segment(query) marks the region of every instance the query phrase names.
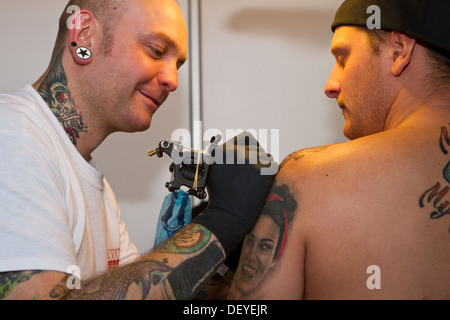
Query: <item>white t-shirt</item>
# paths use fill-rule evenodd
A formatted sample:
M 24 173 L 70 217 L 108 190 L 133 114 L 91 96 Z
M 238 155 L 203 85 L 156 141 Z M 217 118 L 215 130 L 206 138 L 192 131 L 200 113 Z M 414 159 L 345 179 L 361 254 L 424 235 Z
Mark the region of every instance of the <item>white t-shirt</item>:
M 93 162 L 89 163 L 81 156 L 48 106 L 32 86 L 27 85 L 21 89 L 10 94 L 0 94 L 0 272 L 34 270 L 46 270 L 74 273 L 81 271 L 81 278 L 85 280 L 103 272 L 131 262 L 138 258 L 137 250 L 130 240 L 125 225 L 121 219 L 116 199 L 109 185 L 101 172 Z

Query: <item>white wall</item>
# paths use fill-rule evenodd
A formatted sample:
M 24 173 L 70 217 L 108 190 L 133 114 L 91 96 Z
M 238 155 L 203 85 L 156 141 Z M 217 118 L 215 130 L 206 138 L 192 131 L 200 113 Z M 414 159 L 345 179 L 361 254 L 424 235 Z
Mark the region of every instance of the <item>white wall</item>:
M 204 92 L 204 120 L 206 128 L 280 129 L 280 143 L 279 154 L 282 159 L 296 149 L 342 141 L 342 127 L 343 123 L 340 109 L 324 95 L 324 86 L 335 60 L 330 54 L 332 34 L 330 26 L 337 8 L 343 1 L 337 0 L 202 0 Z M 270 150 L 275 155 L 277 150 Z
M 322 92 L 334 62 L 330 52 L 331 32 L 329 28 L 335 12 L 343 0 L 202 0 L 201 5 L 202 23 L 203 129 L 218 129 L 224 133 L 229 129 L 252 129 L 279 130 L 281 142 L 268 140 L 269 151 L 281 159 L 296 149 L 343 141 L 342 131 L 343 119 L 335 102 L 327 99 Z M 147 158 L 147 152 L 156 147 L 160 140 L 170 138 L 173 131 L 178 128 L 190 129 L 189 108 L 189 69 L 187 65 L 181 70 L 179 91 L 172 95 L 157 115 L 151 129 L 147 133 L 131 134 L 114 134 L 95 152 L 94 157 L 114 188 L 132 239 L 142 254 L 152 247 L 157 219 L 164 196 L 168 193 L 163 184 L 171 178 L 168 171 L 169 159 Z M 33 83 L 47 67 L 56 35 L 59 16 L 67 1 L 57 0 L 2 0 L 0 6 L 0 92 L 5 92 L 21 86 L 26 82 Z M 187 12 L 187 0 L 180 0 L 183 10 Z

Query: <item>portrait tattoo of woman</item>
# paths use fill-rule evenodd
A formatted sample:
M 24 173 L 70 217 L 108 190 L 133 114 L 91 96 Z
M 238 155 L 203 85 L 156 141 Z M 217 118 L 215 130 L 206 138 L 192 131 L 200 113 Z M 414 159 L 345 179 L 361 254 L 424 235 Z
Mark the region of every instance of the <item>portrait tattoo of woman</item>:
M 289 191 L 289 188 L 285 185 L 274 187 L 269 196 L 259 219 L 253 230 L 245 238 L 239 267 L 236 273 L 234 285 L 235 292 L 231 293 L 231 298 L 237 298 L 244 297 L 251 294 L 259 287 L 281 257 L 286 244 L 289 225 L 293 219 L 297 207 L 297 203 Z

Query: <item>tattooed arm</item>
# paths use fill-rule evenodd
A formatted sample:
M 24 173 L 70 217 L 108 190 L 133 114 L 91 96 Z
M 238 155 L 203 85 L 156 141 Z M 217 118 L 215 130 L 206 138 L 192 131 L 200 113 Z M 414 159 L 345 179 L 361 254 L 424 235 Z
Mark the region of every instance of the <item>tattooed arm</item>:
M 253 300 L 264 299 L 282 299 L 286 296 L 291 298 L 293 290 L 301 292 L 297 289 L 301 286 L 302 279 L 295 277 L 302 265 L 292 266 L 291 262 L 292 252 L 284 253 L 293 242 L 291 231 L 297 208 L 297 203 L 292 194 L 288 185 L 278 181 L 268 198 L 262 213 L 254 229 L 245 238 L 240 261 L 229 296 L 230 299 L 249 299 Z M 296 272 L 285 272 L 280 270 L 288 270 L 293 267 L 297 268 Z M 283 259 L 286 254 L 289 260 Z M 298 248 L 300 253 L 302 248 Z M 279 293 L 277 289 L 282 289 Z
M 252 300 L 263 299 L 303 299 L 304 277 L 304 262 L 306 251 L 299 231 L 293 232 L 298 217 L 299 205 L 297 167 L 301 160 L 309 154 L 319 153 L 325 150 L 330 146 L 321 147 L 302 150 L 295 152 L 288 156 L 282 164 L 281 169 L 276 178 L 275 183 L 268 197 L 260 217 L 255 227 L 245 238 L 240 261 L 228 299 L 248 299 Z
M 225 254 L 220 244 L 212 233 L 207 229 L 197 224 L 191 224 L 155 249 L 145 257 L 134 263 L 109 272 L 90 280 L 80 283 L 80 289 L 69 289 L 74 280 L 69 276 L 56 272 L 31 271 L 27 272 L 11 272 L 0 275 L 0 291 L 5 299 L 65 299 L 72 300 L 151 299 L 192 299 L 225 259 Z

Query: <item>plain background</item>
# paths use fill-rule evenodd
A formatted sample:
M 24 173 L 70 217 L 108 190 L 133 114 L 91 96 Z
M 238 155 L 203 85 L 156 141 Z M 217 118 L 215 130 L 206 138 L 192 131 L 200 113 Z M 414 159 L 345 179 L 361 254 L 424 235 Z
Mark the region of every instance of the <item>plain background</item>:
M 203 129 L 207 134 L 219 131 L 225 135 L 227 130 L 234 132 L 239 129 L 252 130 L 262 134 L 256 138 L 266 141 L 265 147 L 280 161 L 293 151 L 304 148 L 346 141 L 342 133 L 344 121 L 335 101 L 324 96 L 324 86 L 334 64 L 334 59 L 330 53 L 332 34 L 330 27 L 334 15 L 343 0 L 200 0 L 202 100 L 203 114 Z M 94 159 L 104 172 L 115 192 L 131 237 L 142 254 L 150 250 L 153 244 L 157 220 L 164 197 L 168 194 L 165 183 L 170 180 L 169 166 L 171 162 L 169 158 L 148 158 L 147 153 L 156 148 L 161 140 L 170 139 L 176 129 L 191 130 L 190 113 L 190 70 L 188 64 L 180 70 L 179 90 L 171 96 L 155 117 L 149 132 L 132 134 L 115 133 L 94 153 Z M 25 83 L 34 83 L 47 68 L 56 36 L 59 17 L 68 1 L 62 0 L 2 0 L 0 6 L 0 92 L 6 92 L 20 87 Z M 188 0 L 179 0 L 180 5 L 188 18 Z M 272 139 L 272 133 L 278 133 L 279 138 Z

